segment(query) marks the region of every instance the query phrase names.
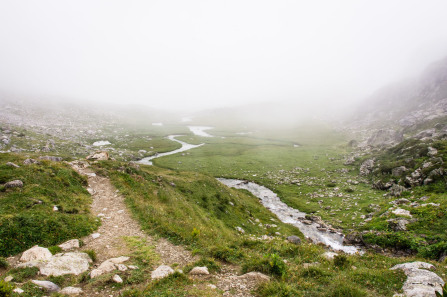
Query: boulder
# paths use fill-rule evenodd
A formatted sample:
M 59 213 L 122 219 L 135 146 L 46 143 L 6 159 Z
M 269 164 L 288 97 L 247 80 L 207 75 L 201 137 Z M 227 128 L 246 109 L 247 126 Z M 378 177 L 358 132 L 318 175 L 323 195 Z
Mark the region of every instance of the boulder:
M 396 220 L 392 219 L 387 221 L 391 229 L 395 231 L 406 231 L 407 229 L 406 225 L 410 222 L 404 219 L 398 219 Z
M 402 174 L 408 170 L 405 166 L 398 166 L 400 167 L 396 167 L 392 169 L 392 176 L 398 177 L 402 175 Z
M 4 184 L 4 186 L 6 189 L 11 188 L 22 188 L 23 186 L 23 182 L 20 180 L 12 180 L 14 181 L 10 181 Z
M 431 271 L 425 269 L 434 269 L 434 266 L 428 263 L 422 262 L 413 262 L 411 263 L 407 263 L 395 265 L 391 270 L 402 269 L 406 275 L 407 279 L 403 286 L 404 295 L 408 297 L 419 297 L 430 296 L 436 297 L 435 291 L 442 293 L 442 287 L 445 283 L 438 275 Z
M 290 242 L 297 245 L 301 244 L 301 240 L 298 236 L 292 235 L 293 236 L 289 236 L 288 235 L 287 240 Z
M 207 267 L 203 266 L 205 267 L 194 267 L 189 273 L 189 274 L 194 275 L 208 275 L 210 274 Z
M 46 248 L 40 247 L 36 245 L 30 249 L 26 250 L 22 255 L 20 259 L 21 262 L 42 261 L 45 261 L 50 259 L 52 256 L 51 252 Z
M 361 164 L 360 169 L 360 175 L 365 176 L 369 175 L 372 171 L 374 167 L 375 161 L 374 163 L 374 159 L 368 159 Z
M 60 291 L 60 287 L 52 282 L 49 281 L 33 280 L 31 282 L 40 287 L 44 289 L 49 292 L 56 292 Z
M 397 184 L 394 184 L 389 190 L 389 194 L 392 196 L 396 197 L 400 197 L 404 191 L 406 191 L 408 190 L 404 187 Z
M 83 290 L 81 288 L 73 287 L 65 287 L 59 292 L 62 294 L 74 296 L 72 295 L 79 295 L 83 293 Z
M 109 159 L 109 155 L 107 151 L 98 151 L 86 157 L 87 160 L 107 160 Z
M 391 212 L 397 216 L 401 216 L 412 217 L 411 213 L 410 212 L 410 211 L 399 208 L 392 210 Z
M 47 276 L 58 276 L 70 274 L 77 275 L 81 274 L 89 269 L 89 265 L 92 261 L 89 256 L 85 253 L 63 253 L 55 255 L 49 259 L 45 266 L 40 268 L 40 274 Z
M 161 265 L 151 273 L 151 278 L 154 279 L 161 279 L 170 275 L 174 273 L 174 270 L 170 267 L 166 265 Z
M 6 165 L 10 167 L 18 168 L 21 166 L 16 165 L 16 164 L 11 162 L 7 162 Z
M 70 250 L 73 249 L 78 248 L 80 247 L 80 243 L 78 239 L 72 239 L 74 240 L 70 240 L 59 245 L 58 246 L 64 251 Z

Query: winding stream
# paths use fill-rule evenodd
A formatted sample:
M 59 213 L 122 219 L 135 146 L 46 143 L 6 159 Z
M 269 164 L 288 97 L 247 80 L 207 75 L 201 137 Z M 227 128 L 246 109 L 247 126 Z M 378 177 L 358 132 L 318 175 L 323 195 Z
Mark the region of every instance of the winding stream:
M 202 146 L 204 143 L 197 145 L 190 144 L 179 140 L 174 137 L 183 136 L 181 135 L 171 135 L 167 137 L 169 140 L 174 141 L 179 143 L 183 146 L 182 147 L 176 150 L 171 151 L 163 153 L 158 153 L 152 156 L 144 158 L 136 162 L 138 163 L 148 165 L 153 165 L 152 161 L 153 159 L 178 153 Z
M 290 207 L 281 201 L 279 197 L 271 190 L 255 183 L 241 180 L 233 179 L 217 178 L 220 182 L 230 187 L 247 190 L 260 199 L 262 204 L 279 218 L 282 222 L 290 224 L 298 228 L 306 237 L 311 239 L 315 243 L 322 243 L 330 247 L 335 250 L 342 251 L 346 253 L 353 254 L 361 251 L 356 246 L 347 246 L 343 245 L 343 240 L 344 236 L 340 233 L 334 231 L 324 230 L 319 223 L 309 221 L 304 219 L 306 214 L 296 209 Z

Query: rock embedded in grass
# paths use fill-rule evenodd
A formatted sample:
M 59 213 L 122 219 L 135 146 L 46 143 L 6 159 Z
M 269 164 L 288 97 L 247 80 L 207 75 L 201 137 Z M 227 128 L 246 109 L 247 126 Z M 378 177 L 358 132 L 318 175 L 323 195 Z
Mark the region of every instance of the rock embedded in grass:
M 79 295 L 83 293 L 83 290 L 81 288 L 75 287 L 64 287 L 60 292 L 61 294 L 70 295 Z
M 301 239 L 297 236 L 294 235 L 287 237 L 287 240 L 292 243 L 297 245 L 301 244 Z
M 51 252 L 46 248 L 40 247 L 36 245 L 30 249 L 26 250 L 22 255 L 20 259 L 21 262 L 42 261 L 49 260 L 52 256 Z
M 12 180 L 14 181 L 10 181 L 4 184 L 4 186 L 6 189 L 11 188 L 22 188 L 24 184 L 23 183 L 21 180 Z
M 208 275 L 210 274 L 207 267 L 194 267 L 189 273 L 189 274 L 194 275 Z
M 61 290 L 61 288 L 57 285 L 52 282 L 49 281 L 33 280 L 31 282 L 36 285 L 44 289 L 49 292 L 57 292 Z
M 174 270 L 169 266 L 165 265 L 161 265 L 151 273 L 151 278 L 154 279 L 161 279 L 170 275 L 174 273 Z

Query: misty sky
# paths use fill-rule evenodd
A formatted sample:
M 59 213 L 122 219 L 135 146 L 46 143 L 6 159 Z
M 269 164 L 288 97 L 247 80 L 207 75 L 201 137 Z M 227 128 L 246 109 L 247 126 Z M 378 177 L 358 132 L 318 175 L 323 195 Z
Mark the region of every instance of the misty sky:
M 362 99 L 383 85 L 417 74 L 430 63 L 447 56 L 447 0 L 368 0 L 336 1 L 230 0 L 179 1 L 162 0 L 126 1 L 1 0 L 0 5 L 0 89 L 11 92 L 88 100 L 130 103 L 144 103 L 155 107 L 196 109 L 265 101 L 293 100 L 297 102 L 327 100 L 334 102 Z

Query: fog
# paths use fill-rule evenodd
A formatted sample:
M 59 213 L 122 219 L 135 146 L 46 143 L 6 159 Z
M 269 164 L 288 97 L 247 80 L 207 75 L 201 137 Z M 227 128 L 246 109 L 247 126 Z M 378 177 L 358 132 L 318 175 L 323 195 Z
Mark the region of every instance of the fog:
M 101 103 L 141 104 L 157 108 L 188 111 L 269 102 L 289 102 L 299 106 L 340 107 L 363 99 L 384 85 L 416 75 L 432 62 L 447 56 L 447 0 L 341 1 L 247 1 L 61 1 L 5 0 L 0 2 L 0 91 L 25 95 L 35 99 L 48 97 L 63 101 L 83 101 Z

